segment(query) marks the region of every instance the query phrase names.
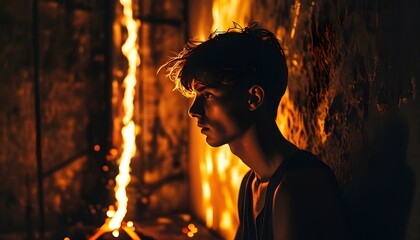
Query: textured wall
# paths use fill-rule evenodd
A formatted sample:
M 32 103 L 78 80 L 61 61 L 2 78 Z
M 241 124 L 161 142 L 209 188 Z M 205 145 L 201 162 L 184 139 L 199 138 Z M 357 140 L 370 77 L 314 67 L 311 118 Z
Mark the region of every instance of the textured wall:
M 103 6 L 93 1 L 84 1 L 61 3 L 49 1 L 39 1 L 39 51 L 41 127 L 44 182 L 45 221 L 47 229 L 64 229 L 89 215 L 87 204 L 104 201 L 93 198 L 91 193 L 101 197 L 100 190 L 106 186 L 95 188 L 95 184 L 102 180 L 100 174 L 94 173 L 101 167 L 91 161 L 95 159 L 91 153 L 93 145 L 100 142 L 99 136 L 104 130 L 104 100 L 103 39 L 104 35 L 103 16 Z M 2 37 L 0 46 L 1 97 L 0 106 L 1 118 L 0 131 L 2 150 L 0 156 L 2 183 L 0 187 L 0 207 L 2 214 L 0 222 L 0 233 L 9 232 L 24 232 L 38 229 L 39 217 L 37 199 L 37 184 L 35 146 L 35 121 L 33 79 L 34 55 L 32 24 L 32 4 L 22 1 L 3 1 L 0 8 Z M 73 157 L 75 160 L 62 169 L 50 171 Z
M 289 71 L 289 87 L 279 107 L 278 122 L 285 136 L 300 147 L 316 153 L 334 170 L 342 191 L 349 219 L 349 229 L 354 239 L 418 239 L 420 234 L 418 226 L 420 222 L 420 187 L 417 180 L 420 175 L 420 128 L 420 101 L 419 97 L 420 73 L 420 53 L 418 32 L 420 19 L 418 15 L 419 3 L 413 0 L 376 0 L 370 1 L 322 0 L 318 1 L 300 0 L 269 0 L 243 1 L 236 5 L 236 1 L 203 0 L 192 3 L 191 18 L 197 21 L 191 22 L 193 37 L 207 36 L 211 31 L 208 21 L 212 19 L 210 12 L 212 4 L 219 3 L 220 15 L 227 21 L 239 21 L 244 17 L 251 22 L 256 21 L 275 33 L 281 41 L 286 54 Z M 199 156 L 202 148 L 193 148 L 192 155 Z M 192 188 L 200 194 L 200 185 Z M 201 212 L 201 206 L 193 211 Z
M 185 37 L 184 6 L 182 1 L 164 0 L 155 1 L 145 0 L 136 3 L 136 16 L 141 22 L 138 39 L 141 62 L 139 68 L 135 120 L 140 129 L 137 139 L 138 153 L 137 157 L 133 160 L 132 171 L 134 181 L 128 186 L 131 191 L 131 202 L 135 204 L 135 210 L 128 214 L 138 219 L 151 216 L 173 214 L 188 210 L 188 179 L 186 170 L 187 158 L 187 117 L 185 113 L 185 100 L 182 96 L 173 94 L 173 86 L 168 81 L 163 70 L 157 75 L 157 70 L 167 59 L 169 52 L 182 47 Z
M 23 13 L 30 11 L 30 6 L 21 6 L 18 14 L 14 12 L 18 7 L 16 2 L 12 3 L 1 2 L 0 15 L 4 20 L 1 21 L 0 66 L 1 70 L 0 91 L 0 143 L 2 147 L 0 155 L 0 173 L 2 177 L 2 183 L 0 186 L 0 200 L 1 212 L 5 215 L 0 220 L 0 226 L 3 231 L 8 228 L 14 228 L 24 225 L 25 205 L 27 201 L 27 197 L 26 182 L 30 182 L 27 178 L 31 180 L 35 172 L 30 171 L 29 169 L 35 169 L 35 161 L 29 163 L 28 159 L 35 159 L 34 130 L 34 112 L 31 69 L 31 46 L 27 39 L 31 38 L 30 17 L 31 16 Z M 25 168 L 28 166 L 28 171 L 16 171 L 19 169 Z
M 112 14 L 120 18 L 123 12 L 117 1 L 110 5 L 113 9 L 106 15 L 107 4 L 93 0 L 75 0 L 71 1 L 39 1 L 39 54 L 42 147 L 44 180 L 45 223 L 47 231 L 60 232 L 54 237 L 60 237 L 72 227 L 81 223 L 98 227 L 103 223 L 108 204 L 114 204 L 114 178 L 118 172 L 116 160 L 121 149 L 121 97 L 124 87 L 122 83 L 128 63 L 119 50 L 126 37 L 126 30 L 116 21 L 112 26 Z M 149 216 L 181 212 L 188 210 L 186 163 L 187 138 L 186 129 L 185 100 L 180 96 L 172 98 L 172 86 L 162 74 L 156 75 L 157 68 L 167 59 L 168 51 L 181 47 L 185 37 L 184 9 L 182 1 L 134 1 L 134 15 L 141 20 L 138 43 L 145 46 L 138 48 L 143 61 L 138 72 L 139 83 L 136 89 L 134 121 L 138 127 L 137 152 L 132 164 L 132 181 L 128 188 L 129 202 L 128 219 L 140 219 Z M 2 214 L 0 221 L 0 233 L 14 232 L 37 231 L 39 219 L 37 196 L 37 190 L 34 97 L 33 83 L 34 73 L 32 20 L 32 5 L 17 1 L 1 3 L 1 60 L 0 143 L 4 149 L 0 152 L 0 173 L 3 177 L 0 189 L 0 207 Z M 71 159 L 76 159 L 57 171 L 49 171 Z M 112 69 L 106 69 L 107 53 L 111 54 Z M 114 37 L 107 42 L 105 34 L 112 28 Z M 111 106 L 111 80 L 115 95 Z M 114 147 L 117 151 L 108 152 L 107 147 Z
M 349 226 L 356 239 L 419 239 L 420 232 L 420 185 L 418 181 L 420 174 L 420 119 L 419 80 L 420 76 L 418 24 L 419 3 L 415 0 L 361 1 L 261 1 L 251 3 L 251 19 L 262 23 L 281 38 L 287 55 L 290 72 L 290 99 L 300 112 L 301 120 L 288 123 L 291 130 L 297 128 L 306 148 L 319 154 L 326 163 L 332 167 L 338 177 L 349 212 Z M 40 1 L 40 42 L 41 96 L 44 172 L 97 143 L 103 141 L 106 125 L 103 58 L 103 1 Z M 0 188 L 0 233 L 11 231 L 24 231 L 29 227 L 36 229 L 36 223 L 28 226 L 25 219 L 37 221 L 35 137 L 31 14 L 31 5 L 23 1 L 1 1 L 0 6 L 0 69 L 1 73 L 0 86 L 0 173 L 2 177 Z M 137 91 L 148 96 L 137 100 L 143 108 L 137 109 L 137 120 L 144 132 L 138 137 L 139 149 L 138 159 L 144 159 L 133 166 L 136 181 L 130 188 L 130 193 L 137 201 L 134 215 L 173 212 L 187 208 L 184 197 L 173 203 L 171 196 L 187 193 L 185 170 L 185 117 L 184 100 L 171 92 L 173 86 L 164 77 L 155 75 L 155 68 L 163 62 L 169 51 L 178 50 L 183 41 L 177 27 L 170 26 L 156 27 L 153 23 L 145 21 L 140 43 L 149 43 L 153 47 L 141 50 L 145 67 L 139 74 L 147 85 Z M 103 199 L 113 188 L 104 189 L 107 175 L 102 172 L 102 163 L 91 153 L 80 158 L 66 168 L 45 177 L 45 198 L 47 226 L 51 228 L 75 222 L 79 218 L 91 218 L 92 213 L 103 217 Z M 177 20 L 180 16 L 182 7 L 167 1 L 143 1 L 144 16 L 165 16 Z M 160 184 L 167 179 L 170 184 L 164 187 Z M 104 219 L 94 218 L 99 222 Z
M 420 222 L 420 188 L 417 179 L 420 174 L 419 130 L 420 116 L 419 84 L 420 80 L 419 38 L 417 33 L 420 20 L 417 14 L 419 7 L 418 1 L 257 1 L 253 3 L 251 19 L 260 22 L 273 31 L 281 38 L 287 55 L 290 74 L 289 86 L 290 98 L 301 114 L 301 121 L 290 117 L 289 129 L 301 129 L 297 138 L 290 137 L 296 142 L 303 138 L 305 148 L 319 154 L 326 163 L 333 168 L 340 183 L 349 212 L 349 228 L 356 239 L 417 239 L 420 235 L 417 227 Z

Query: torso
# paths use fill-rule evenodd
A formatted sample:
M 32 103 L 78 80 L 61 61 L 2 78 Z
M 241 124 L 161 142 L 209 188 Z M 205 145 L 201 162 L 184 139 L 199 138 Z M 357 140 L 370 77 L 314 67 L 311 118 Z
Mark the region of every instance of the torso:
M 256 220 L 257 216 L 260 214 L 263 209 L 266 195 L 266 191 L 268 186 L 269 181 L 264 182 L 260 182 L 260 180 L 256 177 L 255 177 L 252 183 L 253 206 L 254 220 Z
M 289 171 L 294 171 L 295 169 L 316 167 L 327 168 L 328 167 L 311 154 L 304 151 L 299 151 L 284 161 L 270 179 L 271 181 L 260 183 L 254 172 L 250 171 L 245 176 L 242 183 L 239 198 L 239 206 L 240 224 L 237 235 L 235 239 L 240 240 L 250 239 L 267 240 L 273 239 L 273 220 L 272 211 L 274 192 L 283 186 L 282 182 Z

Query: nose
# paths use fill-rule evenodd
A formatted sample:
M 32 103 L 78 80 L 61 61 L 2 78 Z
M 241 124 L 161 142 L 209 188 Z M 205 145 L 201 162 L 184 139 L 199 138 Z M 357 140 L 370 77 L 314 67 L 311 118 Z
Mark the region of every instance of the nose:
M 200 97 L 195 97 L 192 104 L 191 105 L 188 111 L 189 116 L 193 118 L 198 118 L 203 117 L 204 112 L 203 103 L 203 102 Z

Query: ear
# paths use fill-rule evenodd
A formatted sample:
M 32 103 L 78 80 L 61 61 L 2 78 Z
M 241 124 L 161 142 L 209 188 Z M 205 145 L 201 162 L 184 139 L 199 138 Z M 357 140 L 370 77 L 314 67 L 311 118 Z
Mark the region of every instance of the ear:
M 257 85 L 252 85 L 254 86 L 250 87 L 248 91 L 249 95 L 248 103 L 250 111 L 254 111 L 256 110 L 263 104 L 265 95 L 264 89 L 261 86 Z

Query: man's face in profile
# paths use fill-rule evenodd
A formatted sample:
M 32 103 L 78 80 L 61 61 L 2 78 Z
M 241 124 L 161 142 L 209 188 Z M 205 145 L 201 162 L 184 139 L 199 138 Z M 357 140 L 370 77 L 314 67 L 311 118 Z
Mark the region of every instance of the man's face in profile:
M 201 133 L 205 135 L 207 143 L 211 146 L 216 147 L 228 143 L 242 135 L 245 130 L 249 128 L 251 120 L 248 104 L 248 95 L 246 89 L 236 86 L 237 85 L 227 86 L 209 87 L 204 84 L 197 81 L 193 81 L 193 90 L 195 93 L 194 101 L 189 110 L 189 115 L 192 117 L 197 119 L 197 126 L 201 129 Z

